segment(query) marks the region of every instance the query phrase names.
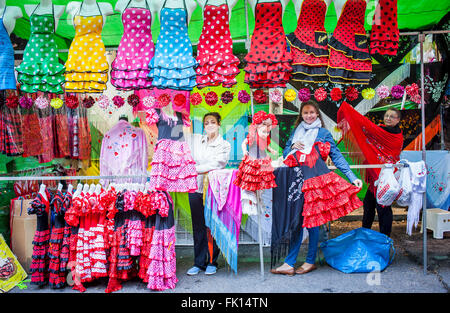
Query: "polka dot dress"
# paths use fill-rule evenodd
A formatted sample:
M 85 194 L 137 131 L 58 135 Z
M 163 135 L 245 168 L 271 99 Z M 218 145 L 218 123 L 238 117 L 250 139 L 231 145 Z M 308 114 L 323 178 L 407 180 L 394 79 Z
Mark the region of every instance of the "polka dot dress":
M 197 66 L 197 62 L 193 56 L 192 46 L 187 29 L 187 10 L 162 7 L 160 14 L 160 25 L 161 23 L 160 33 L 156 44 L 155 53 L 149 64 L 150 71 L 148 77 L 152 79 L 152 86 L 161 89 L 166 88 L 180 90 L 192 90 L 196 85 L 196 74 L 195 69 Z
M 152 18 L 151 13 L 149 9 L 135 8 L 127 8 L 123 11 L 122 18 L 124 29 L 124 33 L 118 48 L 116 59 L 112 62 L 111 79 L 112 85 L 119 89 L 125 90 L 145 88 L 151 87 L 151 80 L 148 78 L 149 70 L 148 66 L 154 54 L 154 44 L 152 40 L 151 28 Z
M 255 9 L 255 27 L 251 41 L 251 47 L 249 52 L 245 58 L 247 64 L 244 69 L 245 71 L 245 81 L 252 88 L 264 88 L 285 87 L 292 71 L 291 62 L 292 61 L 291 54 L 287 48 L 287 43 L 282 24 L 282 6 L 281 2 L 257 3 Z
M 327 4 L 322 0 L 304 0 L 302 4 L 296 30 L 286 37 L 290 45 L 293 60 L 292 65 L 293 69 L 292 74 L 292 80 L 296 81 L 309 82 L 324 83 L 328 81 L 328 77 L 326 72 L 328 64 L 328 37 L 324 25 L 327 8 Z
M 345 4 L 332 37 L 329 42 L 329 59 L 327 73 L 328 73 L 330 82 L 336 83 L 353 84 L 369 84 L 372 68 L 372 64 L 368 46 L 368 39 L 364 27 L 364 23 L 366 4 L 366 0 L 347 0 Z
M 389 55 L 394 56 L 397 54 L 399 43 L 399 31 L 397 19 L 397 0 L 379 0 L 378 5 L 373 18 L 373 22 L 370 40 L 370 49 L 371 54 Z
M 203 14 L 204 18 L 202 32 L 199 40 L 197 54 L 197 60 L 199 64 L 196 69 L 197 77 L 197 87 L 202 88 L 208 86 L 217 86 L 221 84 L 226 88 L 231 87 L 237 83 L 236 76 L 239 72 L 238 66 L 239 60 L 233 53 L 233 47 L 229 24 L 229 8 L 227 4 L 223 4 L 219 6 L 211 5 L 205 5 Z
M 108 77 L 108 72 L 109 68 L 105 53 L 105 47 L 101 38 L 101 33 L 103 25 L 103 15 L 89 16 L 82 16 L 78 15 L 74 17 L 75 36 L 70 47 L 68 58 L 66 64 L 66 75 L 65 73 L 66 83 L 65 88 L 67 92 L 92 93 L 98 93 L 105 90 Z
M 64 74 L 65 66 L 59 63 L 58 50 L 55 40 L 55 22 L 53 14 L 46 14 L 42 15 L 32 14 L 30 18 L 31 30 L 31 34 L 29 40 L 25 49 L 22 63 L 16 69 L 18 73 L 18 80 L 21 85 L 20 87 L 21 91 L 29 93 L 39 92 L 63 93 L 63 85 L 65 81 Z
M 0 20 L 2 26 L 0 29 L 0 90 L 12 89 L 16 90 L 16 80 L 14 70 L 14 52 L 10 37 L 3 23 L 3 14 Z M 6 11 L 7 7 L 5 7 L 4 12 Z

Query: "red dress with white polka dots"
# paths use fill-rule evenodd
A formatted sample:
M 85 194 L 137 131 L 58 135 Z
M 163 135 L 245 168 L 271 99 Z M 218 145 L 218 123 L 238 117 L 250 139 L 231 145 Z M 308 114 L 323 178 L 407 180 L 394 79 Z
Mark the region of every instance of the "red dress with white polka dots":
M 296 30 L 286 37 L 291 47 L 292 60 L 292 80 L 296 81 L 309 82 L 324 83 L 328 81 L 328 77 L 326 72 L 328 63 L 328 37 L 324 25 L 327 8 L 327 4 L 322 0 L 304 0 L 302 4 Z
M 370 44 L 371 54 L 391 55 L 395 56 L 397 54 L 399 43 L 399 31 L 397 19 L 397 0 L 379 0 L 373 19 L 373 22 L 370 40 Z
M 328 73 L 330 82 L 336 83 L 353 84 L 368 84 L 370 80 L 372 69 L 372 64 L 368 46 L 368 40 L 364 26 L 364 22 L 366 7 L 366 0 L 347 0 L 345 4 L 332 37 L 329 42 L 329 59 L 327 73 Z
M 204 15 L 203 29 L 199 40 L 197 54 L 197 60 L 199 64 L 196 70 L 197 75 L 196 79 L 198 88 L 202 88 L 208 86 L 217 86 L 221 84 L 226 88 L 231 87 L 237 83 L 236 77 L 239 73 L 238 65 L 240 60 L 233 54 L 233 45 L 229 25 L 229 8 L 227 3 L 218 6 L 205 4 L 203 15 Z
M 247 64 L 244 69 L 245 71 L 245 81 L 252 88 L 264 88 L 285 87 L 287 82 L 290 78 L 292 69 L 291 65 L 292 59 L 290 51 L 287 48 L 287 43 L 282 23 L 282 14 L 283 10 L 281 2 L 271 2 L 257 3 L 255 9 L 255 28 L 252 36 L 250 51 L 245 58 Z

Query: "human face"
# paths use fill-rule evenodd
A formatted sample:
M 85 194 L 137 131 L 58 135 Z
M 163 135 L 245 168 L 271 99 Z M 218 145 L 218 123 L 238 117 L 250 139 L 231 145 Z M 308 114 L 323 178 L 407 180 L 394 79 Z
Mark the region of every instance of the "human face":
M 219 129 L 219 125 L 218 122 L 214 116 L 207 116 L 204 121 L 204 126 L 205 132 L 209 135 L 218 133 Z
M 258 136 L 261 138 L 267 138 L 269 135 L 272 128 L 272 120 L 269 118 L 265 120 L 260 124 L 258 124 L 257 128 Z
M 394 127 L 399 123 L 400 119 L 396 112 L 391 110 L 387 110 L 384 116 L 384 124 L 389 127 Z
M 307 124 L 311 124 L 317 119 L 319 115 L 314 106 L 308 105 L 307 105 L 303 107 L 301 114 L 302 114 L 302 118 Z

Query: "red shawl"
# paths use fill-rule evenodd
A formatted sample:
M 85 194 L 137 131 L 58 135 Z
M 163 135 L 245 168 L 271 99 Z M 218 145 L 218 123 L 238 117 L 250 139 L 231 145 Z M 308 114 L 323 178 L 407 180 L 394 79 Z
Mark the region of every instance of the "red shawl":
M 403 147 L 403 133 L 395 134 L 391 133 L 380 127 L 358 112 L 350 105 L 346 102 L 343 102 L 337 114 L 337 118 L 338 128 L 342 129 L 344 143 L 347 149 L 352 152 L 350 156 L 352 160 L 360 164 L 379 164 L 394 163 L 398 161 Z M 363 171 L 359 171 L 364 177 L 366 182 L 370 184 L 369 188 L 373 188 L 373 183 L 377 180 L 381 169 L 377 168 L 375 169 L 368 169 L 365 176 Z

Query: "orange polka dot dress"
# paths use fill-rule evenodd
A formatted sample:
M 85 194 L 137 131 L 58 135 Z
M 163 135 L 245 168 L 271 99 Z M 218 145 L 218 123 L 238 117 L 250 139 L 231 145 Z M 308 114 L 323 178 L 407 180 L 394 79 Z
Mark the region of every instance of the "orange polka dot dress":
M 106 88 L 106 83 L 108 79 L 108 72 L 109 68 L 105 52 L 105 47 L 101 38 L 101 33 L 103 26 L 103 17 L 101 13 L 100 8 L 97 3 L 99 15 L 89 16 L 84 16 L 78 15 L 82 7 L 82 2 L 78 13 L 74 18 L 75 36 L 70 47 L 67 61 L 65 65 L 66 69 L 65 78 L 66 78 L 65 91 L 79 93 L 98 93 L 103 92 Z

